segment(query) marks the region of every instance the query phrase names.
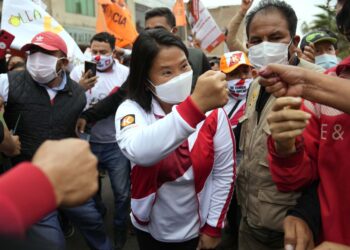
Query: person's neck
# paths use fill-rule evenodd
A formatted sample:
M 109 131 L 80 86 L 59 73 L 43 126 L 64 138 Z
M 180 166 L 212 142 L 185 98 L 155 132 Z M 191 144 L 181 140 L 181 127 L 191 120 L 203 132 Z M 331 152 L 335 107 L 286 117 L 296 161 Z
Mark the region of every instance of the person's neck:
M 159 101 L 161 107 L 165 113 L 166 115 L 170 113 L 171 113 L 173 105 L 174 104 L 163 103 L 165 102 Z
M 58 87 L 62 82 L 62 74 L 59 74 L 56 78 L 46 85 L 49 87 L 50 88 Z

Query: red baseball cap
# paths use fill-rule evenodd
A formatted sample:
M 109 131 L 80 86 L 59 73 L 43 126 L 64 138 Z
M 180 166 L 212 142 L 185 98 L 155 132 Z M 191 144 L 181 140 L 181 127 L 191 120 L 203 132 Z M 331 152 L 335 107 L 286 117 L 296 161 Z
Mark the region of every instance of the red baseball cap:
M 60 36 L 55 33 L 47 31 L 46 32 L 42 32 L 35 35 L 31 42 L 25 45 L 21 48 L 21 51 L 26 51 L 30 50 L 33 46 L 37 46 L 43 49 L 50 51 L 62 51 L 67 57 L 67 46 L 65 42 Z

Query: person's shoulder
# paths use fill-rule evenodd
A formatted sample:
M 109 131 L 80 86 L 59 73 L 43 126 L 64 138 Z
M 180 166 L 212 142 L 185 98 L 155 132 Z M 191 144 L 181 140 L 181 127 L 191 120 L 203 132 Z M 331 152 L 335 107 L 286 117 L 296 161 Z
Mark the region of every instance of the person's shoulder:
M 311 63 L 303 59 L 299 59 L 299 62 L 298 67 L 299 67 L 311 70 L 318 72 L 319 72 L 323 73 L 325 70 L 324 68 L 320 66 L 313 63 Z
M 191 47 L 187 48 L 187 49 L 189 53 L 189 57 L 201 57 L 205 56 L 204 52 L 201 50 L 197 48 L 194 48 Z
M 84 64 L 80 63 L 82 64 L 79 64 L 73 67 L 72 72 L 71 70 L 71 74 L 73 72 L 82 72 L 82 71 L 84 68 Z
M 117 71 L 121 71 L 127 73 L 129 73 L 129 68 L 126 66 L 120 63 L 119 61 L 115 60 L 115 65 L 117 69 Z
M 70 75 L 71 78 L 74 78 L 74 80 L 78 79 L 79 77 L 79 80 L 82 75 L 84 70 L 84 64 L 78 64 L 80 65 L 76 65 L 72 70 L 69 75 Z
M 6 84 L 10 84 L 11 88 L 16 88 L 20 86 L 24 86 L 29 81 L 30 77 L 29 73 L 25 70 L 21 71 L 12 71 L 2 74 L 0 74 L 0 85 L 4 86 Z
M 73 92 L 73 94 L 81 95 L 79 94 L 84 93 L 85 96 L 85 89 L 77 82 L 71 78 L 69 74 L 65 75 L 67 76 L 67 83 L 69 86 L 69 87 Z
M 131 109 L 143 110 L 141 106 L 135 101 L 130 99 L 125 99 L 120 105 L 118 109 L 118 110 L 121 109 L 128 109 L 133 108 Z

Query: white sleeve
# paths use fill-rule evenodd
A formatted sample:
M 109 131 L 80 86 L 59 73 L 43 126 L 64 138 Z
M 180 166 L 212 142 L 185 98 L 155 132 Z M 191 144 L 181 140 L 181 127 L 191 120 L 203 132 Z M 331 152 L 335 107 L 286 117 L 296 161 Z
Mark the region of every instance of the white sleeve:
M 0 95 L 4 100 L 4 102 L 6 102 L 8 101 L 9 85 L 8 75 L 6 74 L 0 74 Z
M 80 79 L 81 78 L 83 73 L 83 69 L 81 65 L 77 65 L 79 66 L 74 67 L 70 74 L 70 78 L 74 81 L 78 83 L 79 83 Z
M 235 141 L 227 115 L 222 109 L 218 109 L 218 122 L 217 131 L 214 138 L 215 153 L 213 171 L 212 173 L 213 177 L 213 187 L 210 204 L 209 214 L 207 220 L 207 224 L 212 227 L 219 228 L 223 228 L 224 224 L 224 221 L 232 196 L 235 179 Z
M 174 106 L 171 113 L 151 124 L 147 120 L 149 115 L 135 102 L 128 100 L 121 104 L 117 111 L 115 120 L 116 128 L 116 138 L 119 146 L 122 151 L 130 161 L 138 165 L 145 166 L 150 166 L 158 162 L 172 152 L 187 139 L 190 134 L 194 132 L 197 124 L 206 118 L 194 105 L 189 98 L 178 106 Z

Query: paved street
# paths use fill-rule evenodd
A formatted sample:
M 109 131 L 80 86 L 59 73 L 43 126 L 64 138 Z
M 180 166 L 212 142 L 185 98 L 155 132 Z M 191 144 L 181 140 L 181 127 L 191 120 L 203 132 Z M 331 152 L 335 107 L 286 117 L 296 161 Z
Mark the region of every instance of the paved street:
M 106 176 L 103 180 L 102 186 L 103 192 L 103 199 L 106 205 L 108 210 L 105 219 L 105 226 L 106 224 L 108 234 L 111 240 L 113 240 L 113 213 L 114 209 L 113 198 L 113 194 L 110 185 L 109 178 Z M 70 250 L 89 250 L 88 246 L 87 246 L 79 232 L 76 231 L 76 232 L 73 237 L 68 239 L 67 242 L 67 249 Z M 133 235 L 129 234 L 127 243 L 124 249 L 122 250 L 136 250 L 138 249 L 136 239 L 137 238 Z

